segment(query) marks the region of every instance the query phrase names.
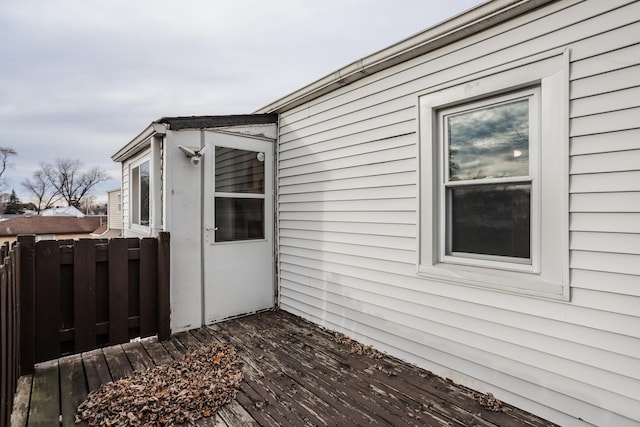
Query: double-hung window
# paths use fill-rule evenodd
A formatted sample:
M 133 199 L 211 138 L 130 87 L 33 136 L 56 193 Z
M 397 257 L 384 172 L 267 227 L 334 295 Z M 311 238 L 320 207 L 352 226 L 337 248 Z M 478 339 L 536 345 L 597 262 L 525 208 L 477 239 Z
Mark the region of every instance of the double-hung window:
M 537 212 L 534 201 L 537 195 L 536 151 L 538 147 L 539 102 L 538 89 L 529 90 L 440 110 L 438 114 L 438 140 L 441 166 L 439 180 L 440 256 L 441 261 L 468 263 L 483 266 L 509 266 L 515 269 L 531 270 L 536 261 L 535 238 L 537 234 Z
M 559 49 L 480 71 L 429 89 L 418 96 L 419 126 L 419 235 L 417 274 L 428 279 L 426 283 L 446 283 L 567 300 L 569 296 L 569 51 Z

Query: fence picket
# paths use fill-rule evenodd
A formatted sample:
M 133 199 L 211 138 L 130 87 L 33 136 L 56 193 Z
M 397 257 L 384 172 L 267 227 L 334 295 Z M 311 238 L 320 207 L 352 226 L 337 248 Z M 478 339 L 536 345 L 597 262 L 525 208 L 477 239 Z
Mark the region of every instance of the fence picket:
M 58 242 L 54 240 L 44 240 L 36 242 L 35 297 L 35 343 L 36 363 L 58 358 L 60 354 L 60 312 L 59 308 L 60 300 L 60 247 Z
M 109 243 L 109 257 L 108 261 L 109 265 L 108 269 L 109 275 L 109 342 L 111 345 L 123 343 L 129 341 L 128 330 L 128 314 L 129 310 L 128 291 L 128 244 L 127 239 L 112 239 Z
M 170 336 L 170 233 L 166 232 L 161 232 L 158 236 L 158 253 L 157 260 L 158 278 L 157 282 L 158 290 L 158 340 L 167 340 Z
M 140 256 L 139 261 L 140 281 L 139 285 L 140 314 L 140 337 L 147 337 L 155 334 L 157 330 L 157 239 L 145 238 L 140 241 Z
M 96 275 L 96 243 L 90 239 L 81 239 L 75 243 L 74 254 L 74 327 L 74 349 L 77 353 L 91 350 L 95 348 L 96 344 L 96 297 L 95 293 Z
M 8 342 L 8 334 L 9 330 L 8 325 L 8 287 L 6 269 L 6 264 L 0 267 L 0 351 L 3 356 L 9 353 Z M 9 366 L 11 361 L 4 357 L 0 362 L 0 420 L 6 422 L 9 410 L 8 405 L 10 400 L 7 395 L 10 389 L 10 385 L 8 381 Z
M 19 281 L 20 293 L 19 301 L 20 307 L 20 375 L 32 374 L 35 361 L 35 301 L 35 236 L 31 235 L 18 236 L 18 242 L 20 249 L 20 283 Z

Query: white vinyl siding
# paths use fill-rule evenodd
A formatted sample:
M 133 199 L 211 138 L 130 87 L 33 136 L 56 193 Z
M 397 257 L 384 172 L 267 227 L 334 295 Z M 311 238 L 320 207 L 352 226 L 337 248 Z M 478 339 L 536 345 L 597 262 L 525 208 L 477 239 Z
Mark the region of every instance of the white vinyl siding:
M 640 205 L 640 96 L 640 2 L 628 1 L 558 1 L 450 45 L 369 76 L 281 114 L 278 159 L 278 216 L 280 301 L 281 307 L 476 389 L 493 392 L 497 397 L 561 424 L 633 425 L 640 421 Z M 518 61 L 544 69 L 544 52 L 570 48 L 570 106 L 569 255 L 571 298 L 568 302 L 539 299 L 423 278 L 416 276 L 418 199 L 417 94 L 452 85 L 468 76 Z
M 114 229 L 121 230 L 123 222 L 122 219 L 122 215 L 123 203 L 121 194 L 121 190 L 116 190 L 108 193 L 108 225 L 109 229 Z

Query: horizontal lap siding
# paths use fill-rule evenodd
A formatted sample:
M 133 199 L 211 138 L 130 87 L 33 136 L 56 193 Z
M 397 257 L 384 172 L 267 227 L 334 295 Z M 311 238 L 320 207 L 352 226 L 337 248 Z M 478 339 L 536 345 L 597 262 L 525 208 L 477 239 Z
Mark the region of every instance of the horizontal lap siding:
M 278 186 L 280 296 L 282 307 L 471 386 L 494 391 L 511 402 L 567 425 L 581 418 L 594 424 L 625 425 L 640 420 L 640 314 L 640 227 L 640 60 L 640 2 L 561 1 L 476 36 L 370 76 L 280 115 Z M 548 301 L 425 280 L 416 276 L 417 246 L 417 94 L 470 74 L 564 46 L 571 47 L 570 233 L 572 296 L 570 303 Z

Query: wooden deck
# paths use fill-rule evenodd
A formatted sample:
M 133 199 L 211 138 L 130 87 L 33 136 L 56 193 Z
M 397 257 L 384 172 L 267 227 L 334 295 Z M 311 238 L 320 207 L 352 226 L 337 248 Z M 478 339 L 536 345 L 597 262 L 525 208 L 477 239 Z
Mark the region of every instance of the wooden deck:
M 200 420 L 199 425 L 231 426 L 248 425 L 273 426 L 338 426 L 349 425 L 440 426 L 447 425 L 470 426 L 549 426 L 553 424 L 504 403 L 501 412 L 489 411 L 479 404 L 472 391 L 391 357 L 377 359 L 350 353 L 351 345 L 337 343 L 333 334 L 286 312 L 279 311 L 254 315 L 175 335 L 165 343 L 151 339 L 114 346 L 37 365 L 33 377 L 21 377 L 12 419 L 13 426 L 35 426 L 74 425 L 74 409 L 86 396 L 88 392 L 99 388 L 100 384 L 126 376 L 135 370 L 141 370 L 179 358 L 188 350 L 212 341 L 223 341 L 235 346 L 243 363 L 244 380 L 235 401 L 221 409 L 216 416 Z

